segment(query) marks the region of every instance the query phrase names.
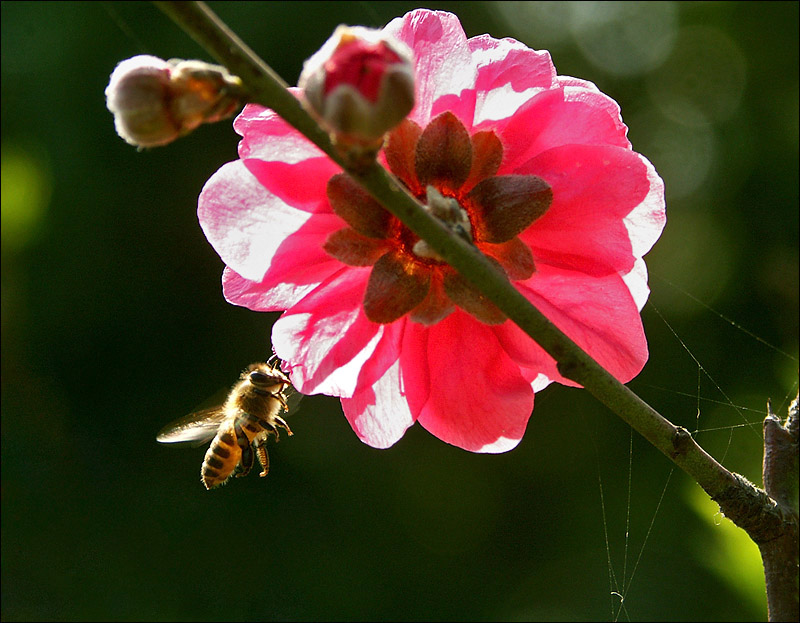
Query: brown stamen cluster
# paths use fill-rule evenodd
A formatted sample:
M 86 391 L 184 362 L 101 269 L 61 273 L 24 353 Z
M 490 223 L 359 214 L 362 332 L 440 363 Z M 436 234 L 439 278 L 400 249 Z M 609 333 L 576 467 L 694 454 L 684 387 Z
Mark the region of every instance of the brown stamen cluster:
M 545 213 L 552 201 L 552 190 L 545 181 L 535 175 L 496 175 L 502 161 L 504 147 L 493 131 L 478 132 L 471 136 L 461 122 L 449 111 L 433 119 L 424 130 L 407 118 L 389 134 L 384 152 L 390 169 L 429 210 L 456 234 L 469 240 L 500 267 L 511 280 L 528 279 L 536 269 L 530 249 L 517 236 Z M 506 319 L 502 312 L 397 219 L 379 204 L 344 172 L 329 179 L 327 193 L 332 208 L 349 226 L 330 234 L 324 248 L 330 255 L 351 266 L 373 266 L 364 298 L 365 313 L 370 320 L 379 323 L 390 323 L 409 313 L 413 321 L 428 325 L 438 323 L 458 306 L 486 324 L 500 324 Z

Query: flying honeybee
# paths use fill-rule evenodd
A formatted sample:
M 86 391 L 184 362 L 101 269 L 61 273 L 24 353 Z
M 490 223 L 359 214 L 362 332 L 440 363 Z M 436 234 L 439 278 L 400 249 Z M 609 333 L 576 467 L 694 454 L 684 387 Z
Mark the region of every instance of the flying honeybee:
M 254 363 L 241 373 L 240 379 L 231 390 L 224 404 L 190 414 L 168 425 L 158 434 L 157 441 L 164 443 L 193 442 L 201 443 L 214 437 L 206 453 L 201 470 L 201 479 L 207 490 L 227 481 L 232 475 L 243 476 L 248 474 L 254 463 L 254 456 L 258 458 L 262 468 L 261 477 L 266 476 L 269 470 L 269 459 L 265 443 L 272 433 L 279 440 L 279 428 L 283 428 L 289 435 L 294 435 L 280 413 L 291 411 L 287 399 L 292 399 L 293 407 L 302 395 L 293 391 L 289 378 L 280 369 L 276 360 L 274 363 Z

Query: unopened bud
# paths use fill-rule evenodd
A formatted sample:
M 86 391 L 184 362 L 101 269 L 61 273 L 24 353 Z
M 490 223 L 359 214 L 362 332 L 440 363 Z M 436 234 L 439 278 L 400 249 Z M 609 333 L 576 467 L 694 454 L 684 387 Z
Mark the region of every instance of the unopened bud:
M 123 61 L 115 68 L 105 92 L 108 108 L 114 115 L 117 133 L 129 144 L 139 147 L 152 147 L 164 145 L 190 132 L 203 123 L 212 123 L 231 116 L 239 107 L 243 92 L 241 80 L 221 66 L 193 60 L 172 59 L 168 61 L 149 55 L 141 55 Z
M 303 91 L 307 105 L 331 133 L 334 142 L 343 147 L 381 145 L 384 135 L 406 117 L 414 105 L 414 74 L 412 53 L 408 47 L 380 30 L 340 25 L 319 51 L 305 62 L 298 84 Z

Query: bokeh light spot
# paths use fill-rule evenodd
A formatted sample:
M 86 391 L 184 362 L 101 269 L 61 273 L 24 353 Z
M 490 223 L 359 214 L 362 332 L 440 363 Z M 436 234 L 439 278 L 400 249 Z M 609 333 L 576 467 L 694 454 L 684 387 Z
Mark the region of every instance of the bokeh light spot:
M 677 10 L 674 2 L 575 2 L 566 4 L 571 8 L 571 31 L 576 44 L 593 64 L 611 74 L 619 76 L 633 76 L 649 72 L 660 65 L 671 53 L 677 34 L 678 23 Z
M 647 85 L 652 101 L 663 113 L 679 123 L 691 126 L 702 125 L 707 120 L 717 123 L 730 119 L 738 109 L 746 82 L 746 63 L 743 53 L 730 37 L 718 29 L 696 26 L 682 29 L 670 58 L 658 70 L 647 76 Z M 700 116 L 686 114 L 687 109 L 701 111 Z
M 2 249 L 4 254 L 22 249 L 30 243 L 38 231 L 50 200 L 52 185 L 50 171 L 43 159 L 18 146 L 7 146 L 3 144 L 2 149 L 1 165 L 2 175 Z

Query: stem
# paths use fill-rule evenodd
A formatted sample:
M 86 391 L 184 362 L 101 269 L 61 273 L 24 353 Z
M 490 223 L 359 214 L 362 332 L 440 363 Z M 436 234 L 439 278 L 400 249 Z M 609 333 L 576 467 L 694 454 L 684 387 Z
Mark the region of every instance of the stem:
M 394 177 L 376 162 L 357 170 L 349 166 L 335 149 L 328 136 L 288 90 L 286 84 L 202 2 L 154 2 L 230 71 L 240 77 L 253 101 L 273 110 L 341 166 L 378 201 L 444 258 L 557 361 L 560 373 L 579 383 L 624 420 L 696 481 L 720 506 L 724 514 L 741 527 L 759 544 L 785 532 L 785 515 L 777 511 L 776 501 L 742 477 L 727 470 L 696 443 L 687 430 L 672 424 L 604 369 L 525 299 L 486 259 L 477 249 L 451 232 L 419 204 Z

